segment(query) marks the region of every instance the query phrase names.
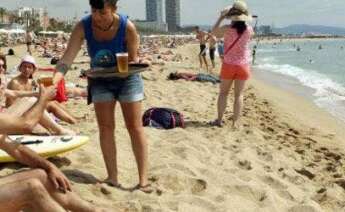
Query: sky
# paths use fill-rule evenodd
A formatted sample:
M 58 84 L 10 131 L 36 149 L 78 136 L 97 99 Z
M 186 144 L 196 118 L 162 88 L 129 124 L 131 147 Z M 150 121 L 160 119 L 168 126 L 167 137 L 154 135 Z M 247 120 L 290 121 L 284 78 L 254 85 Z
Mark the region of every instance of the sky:
M 294 24 L 301 24 L 324 25 L 330 26 L 345 27 L 345 17 L 344 13 L 345 7 L 345 0 L 246 0 L 252 14 L 259 15 L 258 24 L 272 25 L 276 27 L 282 27 Z M 181 25 L 211 25 L 215 23 L 221 9 L 233 3 L 233 0 L 181 0 Z M 22 6 L 39 7 L 47 7 L 50 16 L 63 18 L 72 17 L 76 15 L 80 18 L 83 16 L 85 11 L 90 11 L 88 0 L 0 0 L 0 7 L 4 7 L 10 9 L 14 9 Z M 119 0 L 118 4 L 120 13 L 127 14 L 133 19 L 145 19 L 145 0 Z

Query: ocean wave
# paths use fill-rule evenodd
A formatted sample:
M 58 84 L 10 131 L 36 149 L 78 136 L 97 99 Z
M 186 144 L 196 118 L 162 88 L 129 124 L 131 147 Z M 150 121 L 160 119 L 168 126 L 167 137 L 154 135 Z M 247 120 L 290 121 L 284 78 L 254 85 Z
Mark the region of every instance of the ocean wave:
M 314 70 L 307 70 L 302 68 L 287 64 L 280 65 L 269 63 L 264 63 L 256 66 L 259 70 L 269 71 L 289 76 L 294 78 L 298 80 L 302 85 L 315 89 L 314 95 L 320 102 L 328 101 L 332 102 L 337 101 L 345 101 L 345 86 L 342 85 L 334 81 L 327 76 L 319 73 Z
M 273 48 L 275 49 L 260 49 L 260 48 L 256 51 L 259 53 L 269 53 L 284 52 L 295 52 L 296 50 L 295 48 L 283 49 Z

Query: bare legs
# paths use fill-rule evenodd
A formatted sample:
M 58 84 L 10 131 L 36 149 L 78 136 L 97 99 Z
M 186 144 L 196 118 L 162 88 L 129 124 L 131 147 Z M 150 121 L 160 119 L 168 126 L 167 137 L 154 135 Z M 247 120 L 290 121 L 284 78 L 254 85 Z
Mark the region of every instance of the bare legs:
M 245 80 L 235 80 L 234 94 L 235 96 L 234 104 L 233 109 L 234 113 L 233 120 L 233 127 L 237 127 L 236 125 L 242 111 L 243 101 L 243 91 L 245 87 Z
M 217 104 L 217 108 L 218 116 L 216 121 L 215 122 L 216 125 L 220 126 L 222 122 L 223 117 L 227 104 L 227 99 L 228 95 L 233 83 L 233 80 L 222 80 L 220 86 L 220 92 L 218 98 Z M 234 114 L 232 118 L 233 122 L 233 127 L 236 127 L 237 122 L 239 119 L 242 110 L 243 100 L 243 92 L 245 85 L 246 80 L 235 80 L 234 93 L 234 101 L 233 110 Z
M 108 176 L 105 182 L 116 186 L 118 185 L 118 181 L 117 174 L 118 176 L 116 153 L 116 148 L 114 135 L 115 125 L 115 120 L 114 116 L 115 108 L 115 102 L 94 103 L 97 119 L 98 124 L 100 132 L 100 141 Z M 148 184 L 147 178 L 148 156 L 148 150 L 141 119 L 141 102 L 136 102 L 134 103 L 121 103 L 121 106 L 127 129 L 131 138 L 132 146 L 133 150 L 136 160 L 138 168 L 139 176 L 139 182 L 140 186 L 144 186 Z
M 42 211 L 65 212 L 66 210 L 80 212 L 92 212 L 101 211 L 82 199 L 72 192 L 63 193 L 55 189 L 50 182 L 46 174 L 46 172 L 40 169 L 35 169 L 37 170 L 26 171 L 14 174 L 0 179 L 0 211 L 18 211 L 24 209 L 30 209 L 33 211 Z
M 144 186 L 148 184 L 147 178 L 148 178 L 147 174 L 148 164 L 148 146 L 146 138 L 144 132 L 141 116 L 142 107 L 141 102 L 136 102 L 134 103 L 121 103 L 121 106 L 126 125 L 126 126 L 131 138 L 132 147 L 136 160 L 138 168 L 139 176 L 139 185 Z
M 206 55 L 199 55 L 200 67 L 201 69 L 203 67 L 203 63 L 204 63 L 206 67 L 206 71 L 208 72 L 209 70 L 208 63 L 206 57 Z
M 221 80 L 220 87 L 220 89 L 217 104 L 217 110 L 218 114 L 217 119 L 215 122 L 216 125 L 221 126 L 222 122 L 223 115 L 227 106 L 227 98 L 233 82 L 233 80 Z
M 111 101 L 113 102 L 108 102 L 94 103 L 95 110 L 99 129 L 100 143 L 108 175 L 105 182 L 110 184 L 114 186 L 118 186 L 118 181 L 117 174 L 118 176 L 117 163 L 117 155 L 115 141 L 114 133 L 115 127 L 115 109 L 116 101 Z
M 215 69 L 215 63 L 214 59 L 211 59 L 212 68 Z
M 52 101 L 48 103 L 47 107 L 47 111 L 54 114 L 55 116 L 61 120 L 66 122 L 70 124 L 76 124 L 77 121 L 76 120 L 64 107 L 60 105 L 61 104 L 55 101 Z
M 32 46 L 27 44 L 27 51 L 31 56 L 32 54 L 31 47 Z
M 199 53 L 198 57 L 199 57 L 200 68 L 204 67 L 203 66 L 203 60 L 201 55 Z
M 47 112 L 44 112 L 44 113 L 39 123 L 41 125 L 49 132 L 53 134 L 60 135 L 74 135 L 75 133 L 71 130 L 65 128 L 60 125 L 53 120 Z M 25 97 L 23 98 L 17 99 L 11 106 L 7 108 L 7 112 L 15 115 L 20 116 L 30 108 L 37 100 L 37 99 L 33 97 L 27 98 L 29 97 Z

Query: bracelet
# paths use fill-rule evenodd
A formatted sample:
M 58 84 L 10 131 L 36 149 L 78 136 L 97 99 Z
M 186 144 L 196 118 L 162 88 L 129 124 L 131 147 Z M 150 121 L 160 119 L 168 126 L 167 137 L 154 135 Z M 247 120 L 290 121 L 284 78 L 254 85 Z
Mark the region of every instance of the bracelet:
M 65 75 L 67 72 L 69 68 L 67 64 L 62 63 L 58 63 L 56 66 L 56 70 L 61 73 Z

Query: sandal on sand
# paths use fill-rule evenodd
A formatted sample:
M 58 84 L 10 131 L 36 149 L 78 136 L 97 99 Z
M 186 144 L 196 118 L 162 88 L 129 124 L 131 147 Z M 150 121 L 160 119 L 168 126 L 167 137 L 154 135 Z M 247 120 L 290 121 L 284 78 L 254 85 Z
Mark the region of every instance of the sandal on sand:
M 215 121 L 210 121 L 208 124 L 211 126 L 223 127 L 222 126 L 221 122 L 218 121 L 218 119 L 213 120 Z
M 143 186 L 139 184 L 135 186 L 132 190 L 132 191 L 139 190 L 145 193 L 152 193 L 154 190 L 154 188 L 152 188 L 151 184 L 147 184 Z

